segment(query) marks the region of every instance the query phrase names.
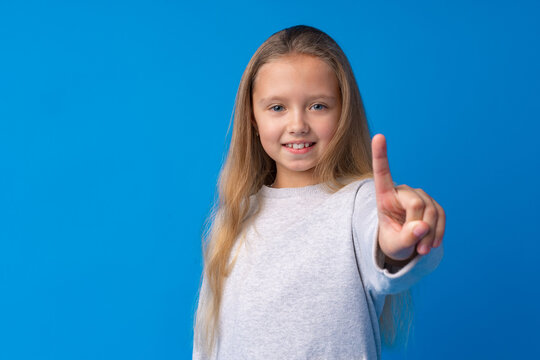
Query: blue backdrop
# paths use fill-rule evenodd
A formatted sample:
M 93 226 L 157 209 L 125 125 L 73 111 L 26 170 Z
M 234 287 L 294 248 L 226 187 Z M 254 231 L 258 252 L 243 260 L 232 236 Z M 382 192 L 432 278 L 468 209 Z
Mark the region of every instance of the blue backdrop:
M 383 352 L 385 359 L 497 359 L 540 358 L 538 343 L 538 237 L 539 167 L 540 29 L 538 1 L 342 1 L 202 2 L 188 5 L 181 1 L 0 1 L 0 359 L 187 359 L 191 357 L 193 314 L 201 269 L 200 233 L 215 192 L 215 185 L 228 143 L 227 130 L 240 77 L 254 51 L 271 33 L 300 23 L 321 28 L 340 44 L 350 59 L 362 93 L 373 134 L 385 133 L 394 181 L 423 188 L 446 209 L 445 257 L 438 269 L 413 287 L 415 321 L 410 346 L 404 353 Z

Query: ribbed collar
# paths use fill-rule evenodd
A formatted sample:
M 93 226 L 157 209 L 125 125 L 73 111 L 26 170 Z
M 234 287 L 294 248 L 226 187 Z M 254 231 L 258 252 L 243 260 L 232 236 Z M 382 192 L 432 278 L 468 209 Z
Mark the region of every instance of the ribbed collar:
M 258 193 L 262 196 L 268 198 L 288 198 L 292 197 L 315 196 L 327 196 L 331 193 L 327 191 L 326 186 L 322 183 L 317 184 L 300 187 L 282 188 L 273 188 L 264 184 L 260 189 Z M 358 180 L 347 180 L 343 178 L 338 178 L 338 182 L 344 184 L 344 187 L 339 191 L 344 191 L 346 187 L 355 186 L 359 181 L 364 182 L 368 179 Z
M 264 185 L 261 187 L 260 192 L 263 197 L 272 198 L 279 198 L 300 197 L 316 195 L 320 195 L 327 194 L 322 183 L 318 184 L 300 187 L 278 188 L 274 188 Z

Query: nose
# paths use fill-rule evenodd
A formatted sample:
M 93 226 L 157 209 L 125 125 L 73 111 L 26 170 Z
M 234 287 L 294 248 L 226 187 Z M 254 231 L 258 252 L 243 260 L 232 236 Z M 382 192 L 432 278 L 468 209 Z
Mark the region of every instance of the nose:
M 307 115 L 301 110 L 292 113 L 289 120 L 287 129 L 289 133 L 294 134 L 298 133 L 299 134 L 304 134 L 309 132 L 309 125 L 306 118 Z

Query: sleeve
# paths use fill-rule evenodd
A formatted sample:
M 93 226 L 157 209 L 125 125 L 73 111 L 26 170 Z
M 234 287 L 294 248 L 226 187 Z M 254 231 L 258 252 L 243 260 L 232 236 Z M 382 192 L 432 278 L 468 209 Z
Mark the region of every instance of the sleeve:
M 436 248 L 432 248 L 428 254 L 424 255 L 419 254 L 403 267 L 399 268 L 389 266 L 384 263 L 385 256 L 378 245 L 378 217 L 374 182 L 371 178 L 361 182 L 356 190 L 352 220 L 353 241 L 359 268 L 366 288 L 376 293 L 385 295 L 398 293 L 406 290 L 416 283 L 423 277 L 435 270 L 441 261 L 444 253 L 443 244 Z

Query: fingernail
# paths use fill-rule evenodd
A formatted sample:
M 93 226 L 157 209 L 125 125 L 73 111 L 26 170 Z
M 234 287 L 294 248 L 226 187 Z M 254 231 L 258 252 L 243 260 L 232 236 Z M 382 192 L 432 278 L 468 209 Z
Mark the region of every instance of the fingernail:
M 423 226 L 419 225 L 420 226 L 416 226 L 413 231 L 414 235 L 418 238 L 422 238 L 425 234 L 426 235 L 429 230 L 429 228 L 424 228 Z

